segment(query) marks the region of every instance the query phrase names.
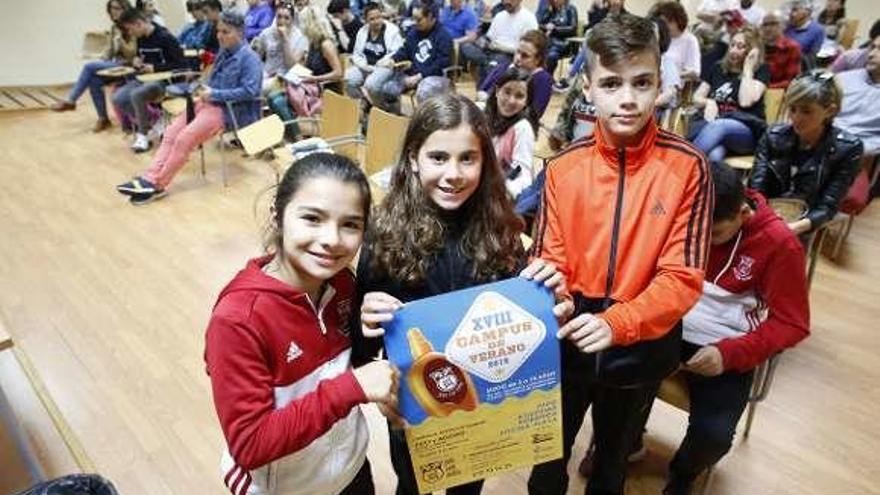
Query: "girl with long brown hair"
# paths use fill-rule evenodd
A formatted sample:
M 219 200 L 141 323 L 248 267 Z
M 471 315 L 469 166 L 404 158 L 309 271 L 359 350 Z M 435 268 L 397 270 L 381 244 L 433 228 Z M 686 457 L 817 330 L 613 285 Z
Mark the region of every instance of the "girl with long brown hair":
M 358 293 L 361 300 L 361 331 L 354 325 L 353 346 L 355 355 L 362 359 L 376 355 L 381 345 L 381 323 L 392 320 L 394 312 L 407 302 L 515 276 L 525 264 L 526 258 L 520 238 L 523 222 L 515 214 L 506 190 L 504 177 L 495 155 L 487 121 L 473 102 L 461 95 L 445 94 L 427 100 L 418 106 L 408 128 L 399 161 L 393 170 L 389 192 L 377 211 L 362 248 L 358 269 Z M 411 460 L 402 430 L 389 426 L 392 462 L 398 477 L 397 495 L 418 494 Z M 554 266 L 539 259 L 532 262 L 520 275 L 538 281 L 561 294 L 565 282 Z M 449 495 L 476 494 L 481 490 L 482 480 L 447 489 Z M 553 311 L 560 317 L 567 315 L 572 308 L 568 302 L 561 302 Z M 380 409 L 393 422 L 396 418 L 396 413 L 381 405 Z

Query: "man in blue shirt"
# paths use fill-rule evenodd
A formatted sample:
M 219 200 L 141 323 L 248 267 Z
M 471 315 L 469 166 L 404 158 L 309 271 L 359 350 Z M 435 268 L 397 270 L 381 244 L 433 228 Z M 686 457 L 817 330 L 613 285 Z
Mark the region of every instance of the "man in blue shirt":
M 812 10 L 812 6 L 808 0 L 796 0 L 792 3 L 789 15 L 789 24 L 784 33 L 785 36 L 800 44 L 802 55 L 809 64 L 812 64 L 825 39 L 825 32 L 821 25 L 814 21 L 811 16 Z
M 245 28 L 244 33 L 247 41 L 249 42 L 258 35 L 265 29 L 271 25 L 274 19 L 274 12 L 272 8 L 267 2 L 259 0 L 248 0 L 248 9 L 245 18 Z
M 450 0 L 449 5 L 444 7 L 440 12 L 439 21 L 441 25 L 445 28 L 456 44 L 475 40 L 479 26 L 479 21 L 474 11 L 469 5 L 465 5 L 463 0 Z

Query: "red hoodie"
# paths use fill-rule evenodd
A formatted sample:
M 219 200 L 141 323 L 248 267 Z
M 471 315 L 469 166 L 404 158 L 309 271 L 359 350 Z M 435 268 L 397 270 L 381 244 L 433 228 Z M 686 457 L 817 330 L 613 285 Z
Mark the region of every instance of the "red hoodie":
M 795 235 L 758 192 L 747 190 L 746 195 L 756 205 L 754 214 L 743 225 L 738 235 L 723 245 L 712 246 L 709 256 L 703 294 L 698 302 L 684 318 L 684 340 L 699 345 L 715 345 L 721 351 L 725 369 L 743 372 L 752 369 L 773 355 L 798 343 L 809 335 L 809 306 L 805 273 L 805 258 L 803 248 Z
M 271 256 L 250 261 L 222 291 L 215 306 L 207 331 L 205 357 L 212 384 L 215 405 L 228 447 L 220 466 L 224 481 L 233 493 L 244 495 L 283 493 L 312 494 L 338 493 L 351 481 L 364 462 L 368 434 L 363 417 L 357 405 L 367 401 L 350 368 L 349 324 L 355 287 L 352 272 L 344 270 L 328 281 L 320 303 L 314 304 L 307 295 L 264 273 L 261 268 L 271 260 Z

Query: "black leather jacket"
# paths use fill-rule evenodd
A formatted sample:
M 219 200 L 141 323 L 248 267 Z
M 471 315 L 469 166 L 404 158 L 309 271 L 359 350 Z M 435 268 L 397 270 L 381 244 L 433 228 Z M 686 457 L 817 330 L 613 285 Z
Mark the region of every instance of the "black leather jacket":
M 767 198 L 788 197 L 803 199 L 810 206 L 806 216 L 811 222 L 813 231 L 835 216 L 842 201 L 859 170 L 859 161 L 863 152 L 863 145 L 860 139 L 837 127 L 829 126 L 814 151 L 804 163 L 794 163 L 798 155 L 798 138 L 791 124 L 780 124 L 770 127 L 760 140 L 755 153 L 755 159 L 749 186 L 763 193 Z

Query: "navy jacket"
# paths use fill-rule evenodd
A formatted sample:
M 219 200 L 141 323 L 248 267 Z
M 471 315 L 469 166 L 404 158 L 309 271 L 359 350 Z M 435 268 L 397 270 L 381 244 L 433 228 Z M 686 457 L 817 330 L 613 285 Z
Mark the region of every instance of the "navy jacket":
M 404 44 L 392 57 L 395 62 L 407 60 L 412 61 L 412 66 L 407 70 L 408 74 L 420 74 L 424 77 L 435 76 L 443 76 L 443 70 L 451 65 L 451 56 L 453 49 L 453 41 L 446 30 L 439 22 L 435 22 L 433 29 L 427 33 L 423 33 L 415 28 L 411 28 L 407 34 Z
M 178 41 L 167 29 L 161 26 L 154 24 L 154 31 L 148 36 L 137 40 L 137 46 L 138 56 L 147 64 L 153 64 L 155 72 L 159 72 L 185 68 L 186 62 L 184 57 L 183 50 Z

